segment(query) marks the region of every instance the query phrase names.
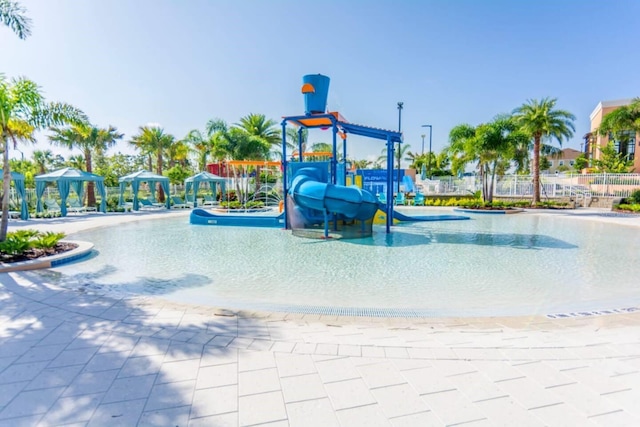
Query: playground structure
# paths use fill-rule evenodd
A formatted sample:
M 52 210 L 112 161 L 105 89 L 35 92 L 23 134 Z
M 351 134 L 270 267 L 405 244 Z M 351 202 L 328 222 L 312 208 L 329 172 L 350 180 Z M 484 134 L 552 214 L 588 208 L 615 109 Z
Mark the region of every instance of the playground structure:
M 304 75 L 302 90 L 305 103 L 305 115 L 285 116 L 282 121 L 282 174 L 284 201 L 284 212 L 268 220 L 263 216 L 235 216 L 228 220 L 206 211 L 194 209 L 191 215 L 191 224 L 241 225 L 268 226 L 283 226 L 299 236 L 317 238 L 355 238 L 371 236 L 374 221 L 384 221 L 386 233 L 390 233 L 394 221 L 432 221 L 464 219 L 469 217 L 450 215 L 422 216 L 406 216 L 394 211 L 393 177 L 394 173 L 394 146 L 402 143 L 402 136 L 400 132 L 349 123 L 339 112 L 325 112 L 330 79 L 326 75 Z M 381 203 L 376 195 L 355 185 L 358 178 L 347 170 L 347 138 L 348 134 L 386 141 L 386 184 L 385 203 Z M 331 130 L 333 151 L 320 153 L 305 153 L 303 149 L 303 129 Z M 288 123 L 298 127 L 298 147 L 288 160 L 286 136 Z M 305 160 L 306 157 L 321 157 L 329 160 Z M 338 137 L 340 137 L 342 154 L 339 161 Z
M 308 231 L 320 230 L 324 239 L 337 234 L 343 237 L 362 237 L 370 235 L 374 218 L 379 207 L 386 214 L 385 225 L 388 234 L 393 221 L 393 202 L 381 206 L 374 194 L 355 186 L 347 186 L 347 135 L 351 134 L 386 141 L 388 180 L 386 200 L 393 200 L 393 172 L 394 144 L 403 142 L 401 132 L 381 129 L 349 123 L 339 112 L 325 112 L 330 81 L 329 77 L 319 74 L 304 76 L 302 89 L 305 105 L 305 115 L 283 117 L 282 125 L 283 177 L 285 199 L 285 227 L 298 234 L 309 236 Z M 286 131 L 288 123 L 298 127 L 298 153 L 302 153 L 302 130 L 319 128 L 332 131 L 332 150 L 329 162 L 305 161 L 305 156 L 298 156 L 298 161 L 294 162 L 287 159 Z M 338 136 L 341 140 L 342 160 L 338 162 Z

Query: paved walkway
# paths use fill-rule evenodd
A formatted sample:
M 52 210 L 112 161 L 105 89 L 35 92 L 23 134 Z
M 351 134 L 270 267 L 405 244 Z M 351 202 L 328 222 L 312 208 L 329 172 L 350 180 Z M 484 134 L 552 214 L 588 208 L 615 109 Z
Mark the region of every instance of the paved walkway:
M 561 319 L 534 317 L 479 319 L 399 319 L 334 317 L 275 313 L 232 312 L 228 310 L 171 303 L 157 298 L 117 299 L 62 289 L 47 282 L 46 273 L 0 273 L 0 426 L 132 426 L 136 425 L 179 426 L 379 426 L 481 425 L 640 426 L 640 313 Z M 97 216 L 91 226 L 118 222 L 133 216 Z

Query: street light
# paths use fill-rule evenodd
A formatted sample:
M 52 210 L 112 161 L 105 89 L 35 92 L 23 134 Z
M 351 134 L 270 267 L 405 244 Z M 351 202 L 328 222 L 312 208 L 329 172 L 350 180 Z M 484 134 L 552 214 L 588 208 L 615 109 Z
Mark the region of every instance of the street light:
M 397 182 L 398 180 L 397 189 L 398 194 L 400 191 L 400 187 L 401 173 L 400 169 L 401 163 L 401 159 L 400 150 L 401 144 L 402 143 L 398 142 L 398 147 L 397 151 L 398 159 L 398 163 Z M 398 110 L 399 114 L 398 121 L 398 132 L 401 133 L 401 114 L 403 107 L 403 102 L 398 102 L 397 105 Z
M 427 127 L 431 130 L 430 131 L 429 137 L 430 135 L 429 144 L 429 156 L 427 162 L 427 170 L 428 178 L 431 179 L 431 163 L 432 143 L 432 125 L 422 125 L 422 127 Z M 424 135 L 421 136 L 423 137 L 422 144 L 422 154 L 424 154 Z

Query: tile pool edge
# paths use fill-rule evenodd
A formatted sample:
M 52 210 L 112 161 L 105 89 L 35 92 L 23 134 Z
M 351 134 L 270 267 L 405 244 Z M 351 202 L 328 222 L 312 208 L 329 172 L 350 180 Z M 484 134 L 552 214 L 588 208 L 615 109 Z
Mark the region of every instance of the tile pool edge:
M 37 259 L 12 263 L 0 263 L 0 273 L 5 273 L 17 271 L 24 271 L 49 268 L 65 264 L 79 259 L 87 255 L 92 251 L 94 244 L 89 242 L 70 240 L 64 240 L 63 243 L 73 243 L 78 245 L 77 248 L 59 254 L 43 257 Z

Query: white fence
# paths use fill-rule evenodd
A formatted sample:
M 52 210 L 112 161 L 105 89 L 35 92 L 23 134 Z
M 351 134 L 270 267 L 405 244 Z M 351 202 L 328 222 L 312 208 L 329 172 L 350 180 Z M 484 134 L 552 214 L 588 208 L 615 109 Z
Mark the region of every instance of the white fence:
M 640 189 L 640 174 L 608 174 L 564 174 L 540 175 L 541 198 L 548 198 L 568 196 L 603 197 L 629 197 L 632 192 Z M 432 180 L 421 180 L 417 178 L 416 183 L 425 195 L 469 195 L 482 189 L 482 183 L 479 177 L 472 176 L 459 178 L 455 177 L 439 177 Z M 494 185 L 494 196 L 513 197 L 531 197 L 533 193 L 533 181 L 532 176 L 524 175 L 506 175 L 496 177 Z

